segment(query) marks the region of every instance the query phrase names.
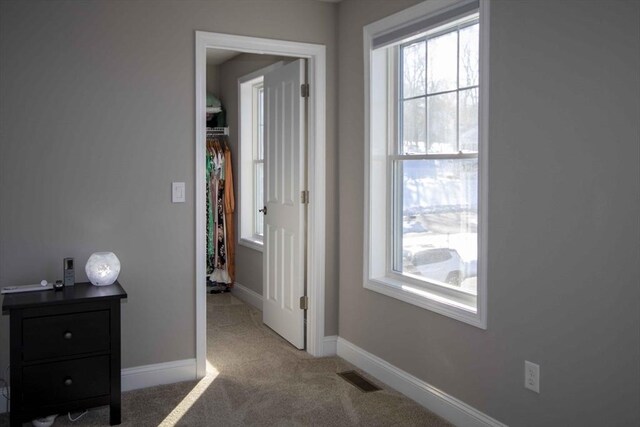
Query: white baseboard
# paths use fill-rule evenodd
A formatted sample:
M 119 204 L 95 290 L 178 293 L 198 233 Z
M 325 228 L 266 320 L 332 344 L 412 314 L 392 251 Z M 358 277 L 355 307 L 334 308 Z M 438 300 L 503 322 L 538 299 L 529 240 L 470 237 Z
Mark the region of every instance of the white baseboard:
M 8 401 L 5 397 L 5 395 L 10 396 L 9 392 L 10 392 L 9 388 L 7 387 L 3 387 L 1 388 L 0 389 L 0 414 L 2 414 L 8 412 Z
M 261 311 L 262 311 L 263 307 L 263 296 L 245 286 L 235 282 L 233 287 L 231 289 L 231 293 L 239 299 Z
M 126 391 L 138 389 L 196 379 L 196 359 L 181 360 L 122 369 L 121 374 L 121 387 L 122 391 Z
M 420 404 L 429 410 L 459 427 L 506 427 L 505 425 L 461 401 L 453 397 L 412 375 L 394 366 L 382 359 L 362 349 L 342 338 L 338 337 L 337 342 L 337 354 L 359 368 Z
M 338 336 L 334 335 L 335 336 L 325 336 L 323 339 L 323 347 L 322 356 L 326 357 L 333 356 L 337 355 L 337 346 Z
M 191 380 L 196 380 L 196 363 L 195 358 L 175 361 L 121 369 L 121 390 L 126 391 Z M 8 412 L 8 403 L 4 395 L 6 393 L 4 388 L 0 388 L 0 414 Z
M 342 338 L 335 336 L 326 336 L 323 341 L 323 356 L 330 356 L 336 354 L 386 384 L 417 402 L 429 410 L 446 419 L 459 427 L 505 427 L 507 426 L 485 414 L 408 373 L 396 367 Z M 122 391 L 126 391 L 166 384 L 196 379 L 196 359 L 191 359 L 181 360 L 122 369 L 121 385 Z M 0 389 L 0 413 L 7 413 L 7 402 L 3 395 L 4 389 Z
M 239 299 L 261 311 L 263 307 L 263 299 L 262 295 L 239 283 L 235 282 L 233 287 L 231 289 L 231 293 Z M 337 353 L 337 336 L 326 336 L 323 340 L 322 357 L 330 356 L 335 356 Z

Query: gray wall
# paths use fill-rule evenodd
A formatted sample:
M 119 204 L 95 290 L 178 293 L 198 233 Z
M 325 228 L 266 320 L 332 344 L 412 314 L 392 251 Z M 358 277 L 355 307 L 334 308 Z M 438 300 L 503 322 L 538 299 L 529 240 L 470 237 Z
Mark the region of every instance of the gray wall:
M 227 113 L 227 119 L 230 130 L 230 141 L 233 155 L 234 171 L 234 181 L 236 202 L 238 197 L 239 176 L 238 159 L 239 148 L 238 143 L 239 128 L 238 113 L 238 79 L 246 75 L 280 61 L 288 61 L 292 59 L 269 55 L 241 54 L 224 63 L 219 65 L 220 88 L 221 86 L 220 96 Z M 263 263 L 262 252 L 236 243 L 236 282 L 262 295 Z M 235 212 L 236 236 L 239 236 L 239 210 Z
M 639 2 L 585 1 L 493 1 L 491 7 L 490 88 L 488 327 L 485 331 L 362 288 L 363 140 L 363 81 L 362 26 L 416 2 L 343 0 L 339 7 L 339 55 L 340 293 L 339 332 L 340 336 L 507 424 L 517 426 L 566 426 L 639 425 L 640 379 L 639 195 L 640 41 Z M 525 358 L 541 365 L 541 394 L 536 394 L 523 388 L 523 365 Z
M 639 275 L 639 65 L 638 2 L 492 2 L 489 237 L 489 328 L 484 331 L 362 288 L 363 89 L 362 26 L 410 5 L 416 0 L 343 0 L 338 6 L 320 1 L 223 1 L 103 2 L 0 2 L 0 286 L 59 278 L 62 257 L 74 256 L 81 267 L 93 250 L 114 250 L 123 262 L 122 281 L 130 295 L 123 307 L 123 367 L 129 367 L 195 357 L 194 283 L 194 29 L 326 44 L 328 53 L 327 160 L 327 336 L 338 332 L 337 286 L 340 282 L 339 335 L 509 425 L 638 425 L 640 393 Z M 541 364 L 541 395 L 533 394 L 522 387 L 524 358 Z M 189 196 L 185 205 L 170 204 L 170 181 L 186 181 Z M 4 316 L 0 328 L 0 368 L 7 365 L 8 323 Z M 336 34 L 340 39 L 339 64 L 336 68 Z M 340 77 L 340 95 L 336 101 L 336 69 Z
M 93 250 L 113 250 L 122 261 L 121 281 L 130 295 L 122 314 L 122 353 L 123 368 L 195 357 L 194 148 L 195 133 L 194 30 L 200 30 L 326 44 L 328 96 L 327 135 L 328 177 L 336 175 L 336 5 L 312 0 L 218 1 L 163 1 L 92 2 L 58 1 L 0 2 L 0 286 L 60 279 L 62 258 L 73 255 L 79 268 L 76 280 L 86 280 L 82 267 Z M 337 258 L 330 258 L 327 267 L 327 296 L 327 334 L 337 333 Z M 327 235 L 336 236 L 337 210 L 336 181 L 328 178 Z M 8 362 L 8 321 L 5 315 L 0 323 L 0 366 L 3 372 Z M 171 181 L 186 181 L 187 203 L 170 204 Z M 337 236 L 327 241 L 329 252 L 337 254 Z
M 207 64 L 206 69 L 206 89 L 208 93 L 212 93 L 217 97 L 219 97 L 220 87 L 220 82 L 219 69 L 218 65 L 213 65 Z

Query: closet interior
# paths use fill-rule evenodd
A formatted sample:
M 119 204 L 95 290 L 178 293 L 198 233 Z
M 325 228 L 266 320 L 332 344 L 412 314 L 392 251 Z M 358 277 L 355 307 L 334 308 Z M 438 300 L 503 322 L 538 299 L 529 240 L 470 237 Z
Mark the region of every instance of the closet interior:
M 206 210 L 207 290 L 215 293 L 229 291 L 234 285 L 262 296 L 263 273 L 264 143 L 264 100 L 263 81 L 264 75 L 293 60 L 286 57 L 209 48 L 207 52 L 206 97 Z
M 206 108 L 206 242 L 207 292 L 212 293 L 228 292 L 233 285 L 235 278 L 234 220 L 235 200 L 233 181 L 232 155 L 229 140 L 229 128 L 227 124 L 226 111 L 217 93 L 218 88 L 207 79 Z

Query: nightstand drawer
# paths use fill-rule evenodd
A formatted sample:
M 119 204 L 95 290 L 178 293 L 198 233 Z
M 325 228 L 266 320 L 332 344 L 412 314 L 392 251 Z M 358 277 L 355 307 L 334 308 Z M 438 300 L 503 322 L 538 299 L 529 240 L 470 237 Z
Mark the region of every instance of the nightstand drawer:
M 22 340 L 23 346 L 23 361 L 29 361 L 94 352 L 109 351 L 110 340 L 109 321 L 109 310 L 103 310 L 59 315 L 28 318 L 23 320 Z
M 25 409 L 34 406 L 46 405 L 107 395 L 110 389 L 110 381 L 109 356 L 99 356 L 94 357 L 23 367 L 23 403 Z

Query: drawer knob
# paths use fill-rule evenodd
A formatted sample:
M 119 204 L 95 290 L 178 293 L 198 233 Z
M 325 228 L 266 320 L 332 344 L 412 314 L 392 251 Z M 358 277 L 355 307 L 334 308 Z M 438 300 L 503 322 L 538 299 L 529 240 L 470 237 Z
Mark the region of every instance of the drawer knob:
M 65 386 L 71 386 L 73 382 L 72 383 L 72 379 L 68 377 L 64 381 Z
M 68 331 L 64 333 L 64 337 L 65 339 L 70 340 L 72 337 L 72 333 L 69 331 Z

